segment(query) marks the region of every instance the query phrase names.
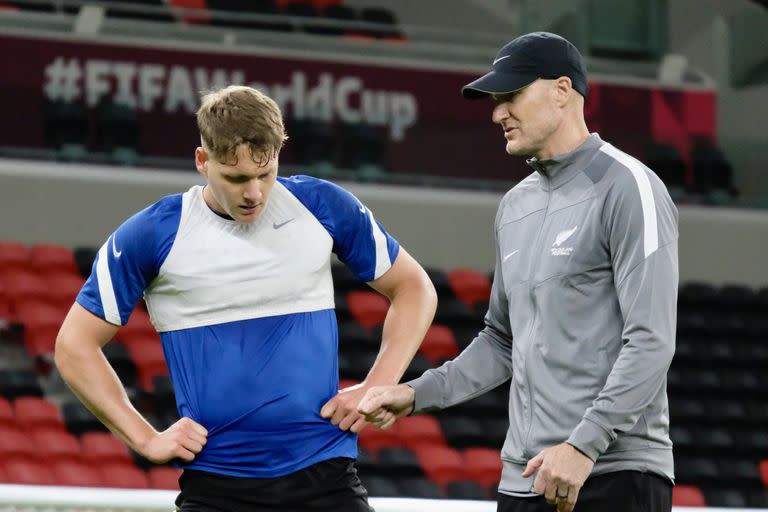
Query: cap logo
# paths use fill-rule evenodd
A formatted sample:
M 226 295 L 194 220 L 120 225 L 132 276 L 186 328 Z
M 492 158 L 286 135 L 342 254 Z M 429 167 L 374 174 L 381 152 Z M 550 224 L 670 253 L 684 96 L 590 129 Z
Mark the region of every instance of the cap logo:
M 495 66 L 498 62 L 507 58 L 511 56 L 512 55 L 507 55 L 498 58 L 494 60 L 492 65 L 494 65 Z

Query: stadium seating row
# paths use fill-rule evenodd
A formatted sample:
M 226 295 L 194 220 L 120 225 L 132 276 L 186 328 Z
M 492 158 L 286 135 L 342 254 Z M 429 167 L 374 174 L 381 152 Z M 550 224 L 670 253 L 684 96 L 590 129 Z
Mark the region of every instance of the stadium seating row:
M 392 11 L 383 7 L 367 7 L 356 9 L 343 5 L 340 0 L 168 0 L 123 0 L 105 2 L 106 14 L 110 17 L 165 22 L 178 22 L 190 24 L 206 24 L 229 27 L 289 32 L 296 30 L 314 34 L 403 42 L 405 38 L 399 29 L 397 19 Z M 80 6 L 52 1 L 30 2 L 22 0 L 3 0 L 0 4 L 2 10 L 24 10 L 55 13 L 59 11 L 69 14 L 76 14 Z M 356 22 L 366 24 L 358 27 L 343 25 Z M 310 20 L 322 20 L 327 23 L 313 24 Z M 258 19 L 249 19 L 246 15 L 259 15 Z
M 763 427 L 768 421 L 768 391 L 762 378 L 768 357 L 765 316 L 768 306 L 768 289 L 756 290 L 741 286 L 714 287 L 705 283 L 687 283 L 680 287 L 677 354 L 668 379 L 678 481 L 674 496 L 677 505 L 766 506 L 768 483 L 768 438 Z M 91 270 L 95 249 L 43 245 L 31 247 L 4 241 L 0 246 L 0 317 L 6 321 L 0 329 L 0 350 L 19 350 L 24 354 L 18 367 L 4 361 L 0 370 L 0 428 L 0 460 L 5 460 L 0 476 L 7 481 L 64 482 L 52 464 L 36 474 L 41 457 L 72 469 L 96 460 L 129 468 L 123 481 L 143 487 L 154 485 L 147 462 L 135 457 L 72 397 L 58 406 L 44 398 L 50 394 L 51 356 L 56 333 L 68 305 Z M 386 431 L 368 428 L 360 435 L 360 471 L 373 495 L 469 498 L 493 497 L 499 469 L 498 448 L 502 445 L 507 429 L 507 392 L 504 386 L 469 402 L 433 415 L 407 417 Z M 141 410 L 160 429 L 177 419 L 172 383 L 167 374 L 159 339 L 141 302 L 130 319 L 103 351 Z M 405 377 L 412 378 L 454 356 L 476 335 L 489 297 L 491 277 L 484 273 L 464 270 L 443 271 L 428 269 L 441 301 L 437 317 Z M 333 267 L 340 338 L 340 388 L 361 381 L 376 354 L 387 303 L 340 265 Z M 484 469 L 477 469 L 469 458 L 471 454 L 485 454 Z M 70 481 L 95 482 L 88 474 Z M 32 446 L 46 446 L 46 450 L 33 453 Z

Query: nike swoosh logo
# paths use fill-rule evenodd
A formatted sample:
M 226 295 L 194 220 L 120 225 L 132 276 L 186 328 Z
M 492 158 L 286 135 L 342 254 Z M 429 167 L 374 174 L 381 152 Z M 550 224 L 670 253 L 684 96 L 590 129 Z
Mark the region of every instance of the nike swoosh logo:
M 494 66 L 500 61 L 510 57 L 510 55 L 506 55 L 506 56 L 501 57 L 494 60 L 492 65 Z
M 366 213 L 366 208 L 363 206 L 359 206 L 359 211 L 364 214 Z
M 112 252 L 114 257 L 116 258 L 120 258 L 122 251 L 117 251 L 115 244 L 115 235 L 113 235 L 112 238 Z
M 292 218 L 288 220 L 281 223 L 273 223 L 273 228 L 277 230 L 296 219 L 294 218 Z
M 519 249 L 516 250 L 506 255 L 503 259 L 504 262 L 507 261 L 507 260 L 518 252 L 519 252 Z

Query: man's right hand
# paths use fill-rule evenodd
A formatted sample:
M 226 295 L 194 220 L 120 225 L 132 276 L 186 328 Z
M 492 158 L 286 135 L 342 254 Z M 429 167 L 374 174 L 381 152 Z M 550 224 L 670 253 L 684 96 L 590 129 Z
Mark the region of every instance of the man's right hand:
M 381 429 L 387 429 L 398 419 L 411 413 L 415 404 L 415 390 L 406 383 L 392 386 L 380 386 L 369 389 L 358 405 L 358 411 L 363 414 L 366 420 Z
M 138 449 L 139 453 L 153 463 L 161 464 L 173 459 L 178 458 L 188 462 L 192 461 L 203 448 L 207 441 L 208 432 L 204 427 L 188 417 L 183 417 L 164 431 L 153 436 Z

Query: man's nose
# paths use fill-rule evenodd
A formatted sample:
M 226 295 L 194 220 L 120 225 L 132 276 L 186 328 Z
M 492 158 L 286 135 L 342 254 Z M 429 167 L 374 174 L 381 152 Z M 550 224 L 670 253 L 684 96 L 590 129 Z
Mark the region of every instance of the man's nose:
M 255 179 L 247 182 L 243 192 L 243 198 L 249 201 L 257 203 L 261 201 L 262 197 L 261 182 Z
M 498 103 L 494 108 L 492 114 L 492 118 L 493 122 L 499 124 L 505 119 L 510 117 L 508 109 L 506 103 Z

